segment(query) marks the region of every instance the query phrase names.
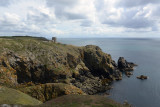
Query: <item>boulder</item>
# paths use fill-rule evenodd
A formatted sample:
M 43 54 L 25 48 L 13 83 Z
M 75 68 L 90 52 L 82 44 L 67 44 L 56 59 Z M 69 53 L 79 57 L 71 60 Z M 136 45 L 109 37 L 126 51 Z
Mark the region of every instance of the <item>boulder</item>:
M 129 77 L 132 75 L 133 75 L 133 73 L 128 71 L 126 71 L 125 74 L 128 78 Z
M 133 71 L 134 70 L 134 66 L 138 66 L 137 65 L 131 62 L 126 61 L 124 58 L 125 57 L 119 57 L 118 62 L 118 69 L 121 71 Z
M 148 79 L 148 77 L 143 75 L 139 76 L 138 75 L 137 79 L 142 79 L 140 80 Z

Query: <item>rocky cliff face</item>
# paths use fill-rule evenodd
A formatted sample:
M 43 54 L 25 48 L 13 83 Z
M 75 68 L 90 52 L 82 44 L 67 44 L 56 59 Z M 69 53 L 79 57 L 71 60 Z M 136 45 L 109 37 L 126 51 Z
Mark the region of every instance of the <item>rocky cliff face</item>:
M 84 93 L 89 94 L 94 94 L 99 92 L 104 91 L 109 88 L 109 83 L 115 80 L 121 80 L 122 76 L 121 70 L 131 70 L 126 68 L 128 67 L 133 68 L 133 63 L 129 63 L 123 59 L 118 60 L 118 66 L 112 59 L 110 55 L 106 53 L 102 52 L 102 51 L 98 46 L 88 45 L 84 47 L 78 47 L 56 43 L 55 43 L 41 39 L 26 37 L 24 40 L 24 37 L 20 37 L 16 38 L 0 38 L 0 85 L 6 85 L 12 87 L 25 88 L 32 83 L 36 88 L 36 84 L 44 84 L 41 90 L 46 90 L 45 84 L 50 83 L 60 83 L 74 86 L 83 92 L 79 93 L 81 91 L 75 91 L 75 93 L 80 94 Z M 56 89 L 57 85 L 53 85 L 49 91 L 44 91 L 47 93 L 57 93 L 59 92 L 51 89 Z M 43 98 L 39 98 L 37 99 L 44 99 L 40 101 L 45 101 L 51 99 L 56 96 L 46 98 L 42 94 Z M 33 96 L 33 91 L 31 88 L 27 93 Z M 38 92 L 40 90 L 34 90 L 34 94 L 37 94 L 32 97 L 38 96 Z M 73 88 L 73 90 L 78 90 L 75 88 Z M 62 94 L 57 94 L 60 95 Z

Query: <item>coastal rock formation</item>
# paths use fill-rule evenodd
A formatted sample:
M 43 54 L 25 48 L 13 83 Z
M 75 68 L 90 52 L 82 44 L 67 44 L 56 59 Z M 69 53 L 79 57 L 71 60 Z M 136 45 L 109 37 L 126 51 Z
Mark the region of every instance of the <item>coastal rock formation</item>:
M 131 62 L 127 62 L 124 58 L 125 57 L 119 57 L 118 62 L 118 68 L 122 71 L 133 71 L 134 70 L 134 66 L 135 66 L 137 65 Z
M 148 79 L 148 77 L 143 75 L 139 76 L 138 75 L 137 79 L 142 79 L 140 80 Z
M 103 52 L 98 46 L 89 45 L 82 47 L 77 47 L 70 45 L 61 44 L 59 43 L 47 42 L 47 40 L 40 38 L 24 37 L 14 37 L 9 39 L 4 38 L 0 38 L 0 84 L 9 87 L 13 87 L 18 89 L 22 91 L 27 90 L 26 93 L 42 101 L 47 101 L 58 96 L 64 95 L 65 91 L 68 89 L 58 92 L 54 90 L 58 86 L 54 84 L 61 84 L 60 86 L 64 86 L 74 87 L 73 93 L 69 92 L 71 94 L 95 94 L 106 90 L 110 88 L 109 84 L 113 81 L 122 79 L 122 71 L 129 71 L 134 69 L 135 64 L 128 62 L 121 56 L 119 60 L 117 65 L 113 59 L 112 61 L 111 55 Z M 47 97 L 49 92 L 52 96 Z M 57 92 L 57 95 L 54 93 Z
M 85 95 L 85 93 L 80 89 L 72 85 L 61 83 L 47 83 L 45 84 L 35 85 L 27 87 L 21 88 L 19 88 L 19 90 L 39 100 L 43 102 L 47 101 L 54 98 L 64 95 L 72 94 L 81 95 Z
M 126 71 L 125 74 L 128 78 L 129 77 L 132 75 L 133 75 L 133 73 L 129 71 Z
M 127 77 L 131 77 L 130 76 L 134 74 L 130 71 L 133 71 L 135 66 L 137 66 L 137 65 L 131 62 L 126 61 L 124 58 L 125 57 L 119 57 L 118 62 L 118 69 L 123 72 L 124 72 Z

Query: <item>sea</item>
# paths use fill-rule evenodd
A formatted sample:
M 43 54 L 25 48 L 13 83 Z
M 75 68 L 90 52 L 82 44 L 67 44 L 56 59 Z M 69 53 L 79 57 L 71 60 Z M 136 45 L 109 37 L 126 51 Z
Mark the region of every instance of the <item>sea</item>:
M 118 102 L 122 103 L 126 100 L 135 107 L 160 107 L 160 39 L 154 38 L 59 38 L 58 41 L 65 44 L 69 44 L 79 46 L 92 45 L 96 45 L 100 47 L 105 53 L 111 54 L 113 60 L 114 59 L 117 63 L 117 61 L 119 57 L 123 57 L 129 62 L 133 62 L 138 65 L 133 72 L 133 74 L 129 79 L 127 76 L 123 75 L 123 79 L 120 81 L 114 81 L 112 85 L 113 89 L 106 91 L 110 94 L 109 97 L 110 98 Z M 147 80 L 141 80 L 136 78 L 136 77 L 141 75 L 145 75 L 149 77 Z

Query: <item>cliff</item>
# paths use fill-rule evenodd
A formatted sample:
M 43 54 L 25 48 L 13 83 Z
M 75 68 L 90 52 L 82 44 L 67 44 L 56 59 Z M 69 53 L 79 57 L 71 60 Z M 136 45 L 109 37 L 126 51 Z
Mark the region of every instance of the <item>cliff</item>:
M 128 68 L 133 68 L 134 64 L 126 62 L 124 63 L 128 65 L 124 67 L 121 59 L 118 63 L 120 62 L 119 67 L 113 59 L 112 61 L 111 55 L 103 52 L 98 46 L 88 45 L 83 47 L 79 47 L 57 43 L 55 43 L 44 38 L 28 37 L 1 37 L 0 40 L 0 85 L 1 85 L 17 89 L 27 94 L 44 102 L 56 97 L 63 95 L 72 94 L 93 94 L 104 91 L 110 88 L 109 83 L 115 80 L 122 80 L 122 66 L 123 66 L 123 71 Z

